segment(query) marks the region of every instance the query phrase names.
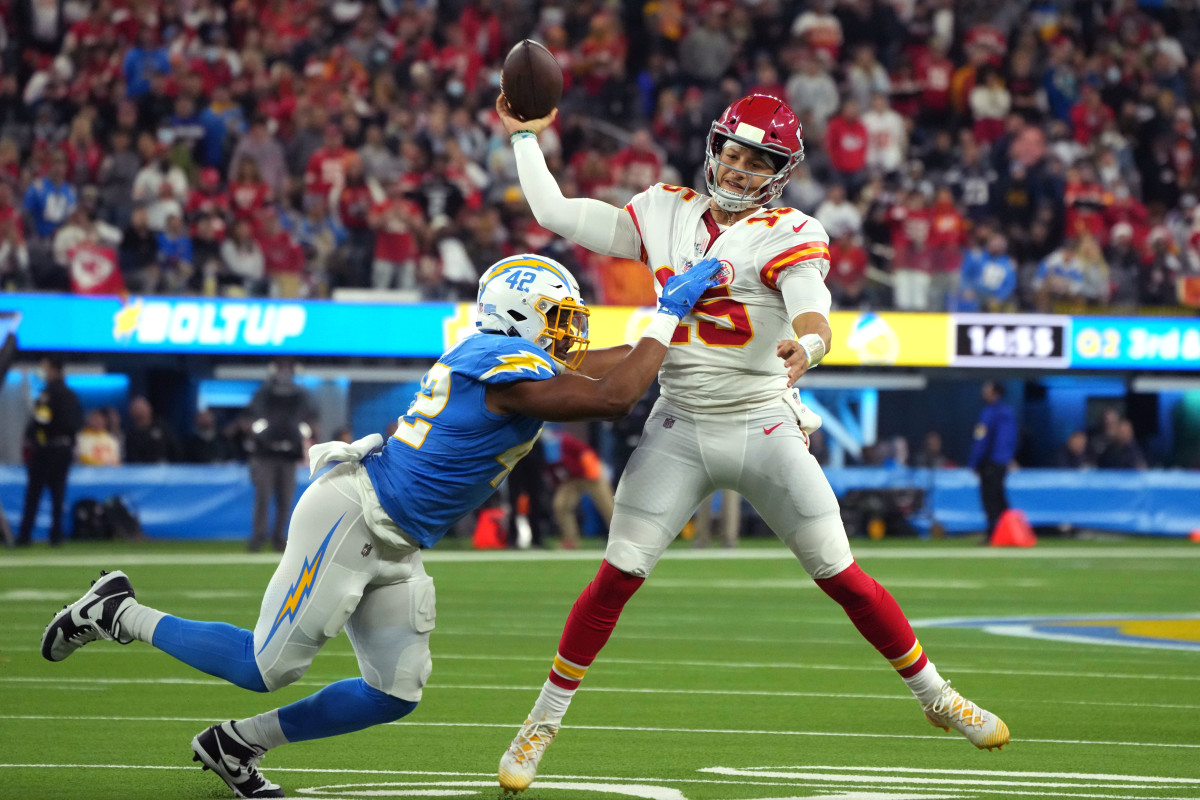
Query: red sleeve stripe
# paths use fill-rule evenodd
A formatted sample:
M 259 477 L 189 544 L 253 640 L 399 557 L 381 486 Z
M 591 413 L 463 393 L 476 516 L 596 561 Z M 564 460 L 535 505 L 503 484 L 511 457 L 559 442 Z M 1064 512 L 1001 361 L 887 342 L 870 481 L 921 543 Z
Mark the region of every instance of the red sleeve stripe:
M 782 271 L 788 267 L 796 265 L 809 260 L 830 260 L 830 255 L 827 244 L 820 242 L 811 242 L 788 250 L 765 265 L 760 272 L 762 283 L 770 289 L 778 290 L 777 282 Z
M 790 248 L 781 253 L 767 263 L 767 268 L 771 268 L 797 262 L 814 250 L 825 252 L 824 258 L 828 259 L 828 244 L 820 241 L 811 241 Z
M 641 254 L 641 261 L 648 264 L 648 253 L 642 241 L 642 236 L 637 215 L 631 203 L 627 203 L 624 208 L 630 215 L 634 223 L 638 235 Z

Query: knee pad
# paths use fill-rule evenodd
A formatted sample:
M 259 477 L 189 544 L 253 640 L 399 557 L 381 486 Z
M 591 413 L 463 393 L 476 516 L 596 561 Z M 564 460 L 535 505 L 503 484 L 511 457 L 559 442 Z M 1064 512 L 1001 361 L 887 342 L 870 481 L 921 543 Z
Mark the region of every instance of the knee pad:
M 416 703 L 421 699 L 423 688 L 432 673 L 432 660 L 429 644 L 429 634 L 434 629 L 436 620 L 436 599 L 433 579 L 426 576 L 408 580 L 403 586 L 408 595 L 408 625 L 411 633 L 405 636 L 399 651 L 393 650 L 387 653 L 360 654 L 360 663 L 364 676 L 370 685 L 386 694 L 404 701 Z M 386 664 L 383 659 L 392 659 Z
M 800 526 L 777 535 L 794 554 L 811 577 L 815 580 L 831 579 L 848 569 L 854 562 L 840 514 L 831 514 L 800 521 Z
M 615 568 L 626 574 L 644 578 L 648 575 L 653 565 L 649 557 L 630 542 L 618 541 L 610 541 L 605 551 L 605 560 Z
M 259 670 L 264 684 L 267 690 L 272 692 L 289 685 L 302 677 L 310 666 L 316 653 L 319 648 L 290 643 L 283 648 L 279 656 L 272 664 L 266 665 L 259 664 Z

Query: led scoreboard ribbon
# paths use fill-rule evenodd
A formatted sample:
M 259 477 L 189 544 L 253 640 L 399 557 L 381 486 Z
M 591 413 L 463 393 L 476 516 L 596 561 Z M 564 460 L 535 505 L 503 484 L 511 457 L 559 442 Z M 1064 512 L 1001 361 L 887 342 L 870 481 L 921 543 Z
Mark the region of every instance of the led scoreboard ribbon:
M 269 354 L 352 356 L 434 357 L 474 330 L 475 305 L 466 303 L 393 303 L 188 297 L 93 297 L 73 295 L 0 293 L 0 332 L 15 327 L 22 350 L 38 352 Z M 926 368 L 950 367 L 1049 370 L 1076 369 L 1170 371 L 1200 371 L 1200 317 L 1137 317 L 1012 314 L 833 311 L 830 319 L 835 341 L 826 366 Z M 636 340 L 652 315 L 652 309 L 595 305 L 592 318 L 593 346 L 605 347 Z
M 950 366 L 988 367 L 995 366 L 1059 369 L 1070 366 L 1071 317 L 1050 315 L 952 314 L 951 321 L 953 331 L 951 339 L 953 347 Z

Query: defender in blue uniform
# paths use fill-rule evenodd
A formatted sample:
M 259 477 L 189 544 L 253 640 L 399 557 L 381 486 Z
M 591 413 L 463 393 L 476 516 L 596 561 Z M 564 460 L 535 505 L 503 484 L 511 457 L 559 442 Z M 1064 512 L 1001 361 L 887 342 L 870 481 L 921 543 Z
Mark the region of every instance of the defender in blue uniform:
M 487 499 L 540 435 L 542 422 L 615 417 L 626 415 L 654 380 L 676 326 L 712 281 L 720 263 L 710 259 L 667 281 L 659 300 L 659 309 L 637 346 L 593 353 L 585 374 L 576 372 L 588 347 L 588 314 L 574 277 L 559 263 L 533 254 L 498 261 L 481 277 L 478 299 L 478 332 L 444 354 L 425 375 L 394 436 L 385 443 L 378 433 L 348 445 L 337 441 L 313 446 L 309 453 L 313 473 L 329 462 L 341 462 L 309 485 L 293 513 L 286 550 L 264 596 L 254 632 L 217 622 L 200 622 L 171 616 L 139 603 L 124 572 L 103 573 L 84 596 L 55 615 L 42 638 L 42 653 L 49 661 L 61 661 L 92 640 L 145 641 L 197 669 L 257 692 L 273 691 L 300 679 L 323 644 L 345 628 L 363 677 L 335 682 L 303 700 L 246 719 L 213 725 L 192 739 L 194 759 L 220 776 L 239 798 L 284 797 L 256 768 L 265 751 L 279 745 L 351 732 L 404 717 L 416 707 L 432 668 L 429 639 L 436 617 L 433 581 L 424 571 L 420 551 L 437 543 L 453 523 Z

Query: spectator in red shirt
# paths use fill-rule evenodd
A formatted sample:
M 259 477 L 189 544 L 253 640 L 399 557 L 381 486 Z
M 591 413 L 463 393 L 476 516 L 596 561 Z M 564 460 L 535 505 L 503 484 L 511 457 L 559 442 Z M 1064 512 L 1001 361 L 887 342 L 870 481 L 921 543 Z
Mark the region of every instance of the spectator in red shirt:
M 649 130 L 640 127 L 633 135 L 628 146 L 619 151 L 609 162 L 618 177 L 618 183 L 625 186 L 636 186 L 640 187 L 651 186 L 659 182 L 663 166 L 661 158 L 656 150 Z
M 483 63 L 479 53 L 471 42 L 464 39 L 462 27 L 458 24 L 450 24 L 443 29 L 447 44 L 438 51 L 433 63 L 439 77 L 447 86 L 448 93 L 452 96 L 460 96 L 474 92 Z
M 929 309 L 931 278 L 931 262 L 928 247 L 930 228 L 930 213 L 926 206 L 925 196 L 917 189 L 907 193 L 902 204 L 894 207 L 889 213 L 892 232 L 894 292 L 894 305 L 899 310 L 924 311 Z
M 596 147 L 585 146 L 578 149 L 570 160 L 570 170 L 575 180 L 579 196 L 595 197 L 604 195 L 616 182 L 613 165 Z
M 967 240 L 967 224 L 954 199 L 952 189 L 943 185 L 937 189 L 934 203 L 929 209 L 929 229 L 928 246 L 932 278 L 930 292 L 930 308 L 941 311 L 946 307 L 945 298 L 953 290 Z
M 921 104 L 923 109 L 920 122 L 924 125 L 940 128 L 948 127 L 951 120 L 946 112 L 950 105 L 950 95 L 951 81 L 955 68 L 953 62 L 947 57 L 945 45 L 940 42 L 935 42 L 916 63 L 916 77 L 921 89 Z
M 1103 102 L 1099 89 L 1086 83 L 1081 89 L 1079 101 L 1071 108 L 1070 117 L 1075 141 L 1085 146 L 1089 146 L 1093 140 L 1114 118 L 1113 111 Z
M 110 40 L 115 36 L 115 30 L 110 20 L 113 13 L 112 4 L 106 0 L 99 0 L 92 7 L 87 16 L 72 25 L 64 40 L 63 47 L 65 52 L 72 52 L 79 48 L 92 47 Z
M 305 193 L 327 196 L 334 187 L 342 182 L 345 172 L 347 157 L 353 152 L 344 146 L 343 130 L 337 125 L 332 123 L 326 126 L 323 139 L 323 145 L 310 157 L 305 173 Z
M 859 107 L 856 101 L 849 99 L 842 104 L 840 112 L 829 120 L 826 131 L 826 148 L 832 165 L 840 181 L 847 187 L 848 193 L 855 196 L 865 177 L 864 167 L 866 163 L 868 140 L 868 132 L 860 117 Z
M 257 239 L 263 255 L 265 275 L 271 285 L 271 295 L 281 297 L 295 297 L 300 295 L 301 281 L 306 265 L 303 250 L 288 231 L 282 227 L 278 209 L 272 207 L 265 207 L 258 213 L 259 229 Z
M 836 308 L 855 308 L 863 302 L 867 281 L 868 256 L 857 234 L 848 233 L 830 242 L 830 265 L 827 283 Z
M 1064 196 L 1064 203 L 1066 207 L 1066 223 L 1065 236 L 1073 238 L 1086 233 L 1102 243 L 1107 241 L 1108 229 L 1105 224 L 1104 211 L 1111 198 L 1104 191 L 1095 178 L 1094 171 L 1089 165 L 1080 165 L 1067 168 Z
M 243 158 L 235 167 L 235 179 L 229 183 L 229 201 L 234 218 L 249 220 L 253 223 L 257 220 L 259 211 L 273 200 L 273 194 L 269 186 L 261 179 L 256 162 L 250 158 Z
M 226 43 L 227 38 L 224 29 L 213 25 L 210 41 L 199 50 L 199 55 L 191 60 L 189 66 L 193 73 L 199 76 L 202 82 L 204 96 L 210 96 L 216 86 L 229 86 L 233 81 L 235 74 Z
M 356 286 L 370 286 L 369 270 L 373 261 L 374 245 L 374 234 L 369 221 L 370 210 L 377 198 L 365 177 L 362 161 L 355 153 L 345 160 L 344 180 L 334 189 L 333 202 L 337 214 L 347 233 L 348 258 L 352 272 L 351 279 Z
M 223 239 L 227 224 L 232 215 L 229 196 L 221 188 L 220 174 L 215 168 L 207 167 L 201 170 L 197 188 L 192 190 L 184 207 L 185 219 L 192 226 L 194 234 L 195 224 L 200 217 L 210 217 L 215 221 L 216 227 L 214 233 L 217 239 Z
M 68 137 L 62 146 L 68 160 L 68 179 L 77 185 L 96 183 L 100 165 L 104 155 L 94 136 L 92 119 L 89 114 L 79 113 L 72 123 Z
M 421 209 L 404 195 L 403 187 L 397 181 L 388 185 L 386 198 L 371 207 L 368 217 L 369 225 L 375 232 L 375 244 L 371 286 L 376 289 L 392 289 L 415 290 L 417 286 L 417 259 L 420 254 L 420 244 L 426 237 L 426 225 Z
M 612 11 L 602 10 L 591 18 L 588 34 L 578 49 L 578 56 L 575 60 L 575 71 L 582 79 L 587 95 L 604 100 L 612 99 L 623 92 L 623 82 L 627 49 L 627 40 L 620 28 L 619 20 Z

